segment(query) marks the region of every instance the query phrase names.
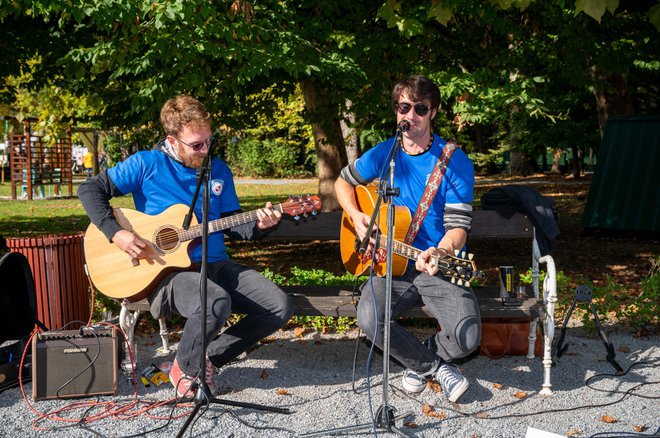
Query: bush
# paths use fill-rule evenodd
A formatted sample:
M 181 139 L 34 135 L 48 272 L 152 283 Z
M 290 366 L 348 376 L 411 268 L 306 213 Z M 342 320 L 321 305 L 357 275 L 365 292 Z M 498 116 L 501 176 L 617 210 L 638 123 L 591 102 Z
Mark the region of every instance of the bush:
M 235 173 L 245 176 L 258 177 L 270 176 L 275 177 L 285 177 L 309 175 L 310 171 L 306 169 L 309 160 L 300 157 L 305 154 L 302 144 L 298 150 L 280 139 L 270 140 L 259 140 L 249 138 L 232 145 L 228 152 L 228 160 Z

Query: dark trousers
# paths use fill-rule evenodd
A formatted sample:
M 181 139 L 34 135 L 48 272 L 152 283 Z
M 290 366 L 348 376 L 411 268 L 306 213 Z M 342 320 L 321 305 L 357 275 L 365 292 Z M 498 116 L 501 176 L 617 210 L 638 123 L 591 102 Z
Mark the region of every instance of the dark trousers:
M 479 347 L 481 337 L 481 326 L 478 302 L 472 290 L 452 284 L 440 274 L 433 276 L 416 271 L 414 265 L 409 264 L 404 275 L 392 279 L 392 301 L 390 335 L 390 354 L 405 366 L 419 373 L 425 373 L 438 363 L 438 357 L 446 361 L 466 356 Z M 367 337 L 373 340 L 375 334 L 375 344 L 382 349 L 385 308 L 386 278 L 373 276 L 361 286 L 361 296 L 357 310 L 358 324 Z M 423 343 L 412 333 L 400 325 L 396 320 L 404 311 L 423 302 L 428 307 L 441 326 L 441 330 L 427 342 Z
M 207 339 L 203 346 L 201 338 L 201 323 L 200 272 L 175 272 L 164 279 L 150 296 L 151 310 L 154 317 L 168 316 L 171 312 L 175 312 L 187 318 L 177 352 L 177 361 L 182 370 L 189 375 L 195 375 L 199 372 L 200 354 L 204 347 L 211 362 L 217 367 L 222 367 L 260 340 L 272 334 L 287 323 L 293 312 L 293 306 L 288 296 L 277 286 L 255 270 L 230 261 L 209 263 L 207 291 L 206 327 Z M 240 321 L 220 333 L 231 312 L 245 315 Z

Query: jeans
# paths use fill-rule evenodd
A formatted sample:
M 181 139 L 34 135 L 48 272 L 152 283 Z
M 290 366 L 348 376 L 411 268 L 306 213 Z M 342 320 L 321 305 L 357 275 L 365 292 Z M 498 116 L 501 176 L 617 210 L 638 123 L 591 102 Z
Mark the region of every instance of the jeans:
M 472 290 L 452 284 L 440 274 L 433 276 L 417 271 L 413 264 L 409 264 L 405 273 L 400 277 L 392 278 L 392 301 L 390 335 L 390 355 L 406 367 L 418 373 L 427 373 L 438 361 L 438 357 L 445 361 L 467 356 L 479 346 L 481 339 L 481 325 L 478 302 Z M 357 308 L 358 325 L 362 330 L 378 347 L 382 349 L 386 293 L 386 278 L 373 276 L 361 286 L 361 297 Z M 396 322 L 396 318 L 408 309 L 422 303 L 425 304 L 440 324 L 441 330 L 424 343 L 420 342 L 415 335 Z
M 176 360 L 185 374 L 196 375 L 200 370 L 200 358 L 204 347 L 209 358 L 216 367 L 224 366 L 261 339 L 270 335 L 286 324 L 293 313 L 293 306 L 288 296 L 278 287 L 255 270 L 230 261 L 209 263 L 208 269 L 206 326 L 207 338 L 204 346 L 201 341 L 201 324 L 200 273 L 192 271 L 177 272 L 167 276 L 150 296 L 151 312 L 155 318 L 168 316 L 174 311 L 187 319 L 177 352 Z M 245 315 L 240 321 L 220 333 L 231 312 Z

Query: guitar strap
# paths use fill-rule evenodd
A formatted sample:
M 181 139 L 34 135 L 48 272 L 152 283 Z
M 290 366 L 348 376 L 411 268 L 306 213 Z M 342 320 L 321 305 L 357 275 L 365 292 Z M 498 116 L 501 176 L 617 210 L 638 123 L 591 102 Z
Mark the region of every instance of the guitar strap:
M 403 243 L 405 243 L 411 246 L 420 228 L 445 174 L 449 162 L 454 152 L 459 146 L 452 142 L 447 142 L 440 157 L 439 158 L 429 179 L 424 192 L 416 210 Z

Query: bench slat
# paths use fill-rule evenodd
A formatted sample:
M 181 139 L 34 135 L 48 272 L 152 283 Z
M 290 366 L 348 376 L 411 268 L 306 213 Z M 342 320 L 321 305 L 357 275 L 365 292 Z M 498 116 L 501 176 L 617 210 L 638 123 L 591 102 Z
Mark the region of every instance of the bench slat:
M 314 240 L 339 240 L 342 213 L 338 211 L 320 213 L 316 216 L 302 217 L 298 222 L 288 216 L 284 217 L 277 228 L 264 237 L 265 240 L 305 241 Z M 517 213 L 509 219 L 500 216 L 496 211 L 488 210 L 475 210 L 473 214 L 472 227 L 469 238 L 533 238 L 533 228 L 529 220 L 525 215 Z
M 359 296 L 353 297 L 350 289 L 340 286 L 285 286 L 281 288 L 291 296 L 294 306 L 294 315 L 311 316 L 356 317 L 356 311 L 354 302 Z M 535 298 L 524 300 L 521 306 L 504 306 L 500 300 L 498 287 L 475 287 L 474 290 L 477 297 L 482 318 L 496 318 L 529 319 L 540 316 L 543 307 L 541 302 Z M 425 306 L 412 308 L 401 316 L 407 317 L 428 318 L 433 316 Z

